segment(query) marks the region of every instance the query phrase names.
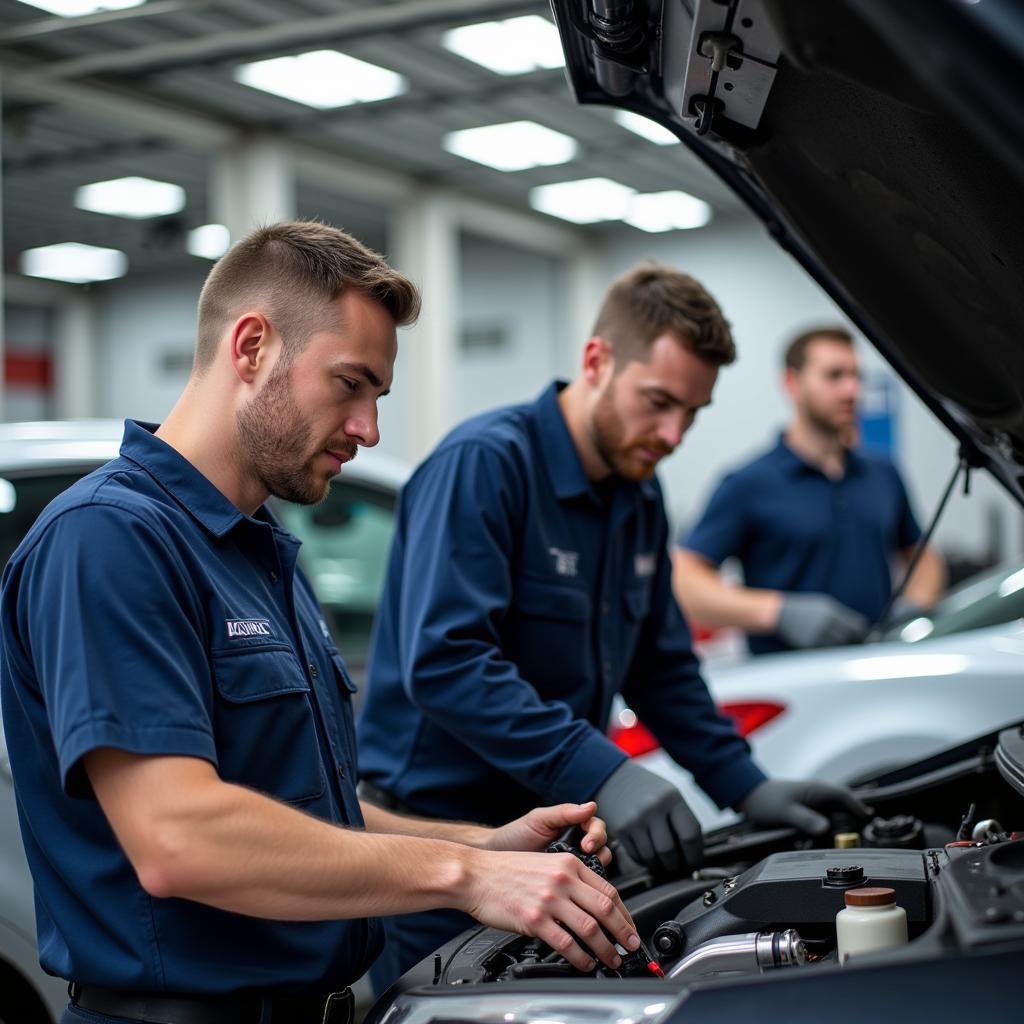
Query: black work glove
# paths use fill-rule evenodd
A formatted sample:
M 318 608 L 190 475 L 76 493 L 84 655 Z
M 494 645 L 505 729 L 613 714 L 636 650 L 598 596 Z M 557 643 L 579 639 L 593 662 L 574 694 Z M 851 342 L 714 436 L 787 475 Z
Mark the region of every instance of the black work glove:
M 830 820 L 812 808 L 824 810 L 831 809 L 846 812 L 865 822 L 873 813 L 850 790 L 843 786 L 811 780 L 791 781 L 771 779 L 760 783 L 736 805 L 736 809 L 753 823 L 764 826 L 793 827 L 812 835 L 821 835 L 830 829 Z
M 864 639 L 871 625 L 864 616 L 826 594 L 814 593 L 784 593 L 776 628 L 777 635 L 793 648 L 808 648 L 856 643 Z
M 699 823 L 676 787 L 658 775 L 627 760 L 615 770 L 594 796 L 598 806 L 597 814 L 605 821 L 610 838 L 619 840 L 630 858 L 659 875 L 677 875 L 687 869 L 698 867 L 703 861 L 703 839 Z

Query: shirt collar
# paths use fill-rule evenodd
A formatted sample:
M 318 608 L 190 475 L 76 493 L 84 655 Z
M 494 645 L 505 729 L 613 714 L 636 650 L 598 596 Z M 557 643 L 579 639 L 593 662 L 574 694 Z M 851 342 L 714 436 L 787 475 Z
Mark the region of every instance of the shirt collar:
M 125 428 L 120 455 L 142 467 L 190 513 L 204 528 L 217 537 L 221 537 L 247 517 L 201 473 L 177 451 L 154 434 L 159 425 L 128 419 L 125 423 Z
M 598 500 L 584 471 L 580 457 L 558 402 L 558 395 L 568 384 L 563 380 L 554 380 L 534 402 L 533 411 L 538 428 L 540 457 L 546 465 L 555 495 L 560 500 L 586 495 Z M 657 499 L 657 490 L 653 479 L 639 482 L 638 487 L 642 495 L 649 500 Z
M 806 473 L 814 473 L 820 475 L 824 475 L 819 467 L 813 465 L 805 460 L 786 444 L 784 433 L 780 433 L 776 446 L 771 453 L 776 463 L 783 471 L 792 476 L 796 476 Z M 847 448 L 844 469 L 844 477 L 860 472 L 863 465 L 863 460 L 857 452 Z

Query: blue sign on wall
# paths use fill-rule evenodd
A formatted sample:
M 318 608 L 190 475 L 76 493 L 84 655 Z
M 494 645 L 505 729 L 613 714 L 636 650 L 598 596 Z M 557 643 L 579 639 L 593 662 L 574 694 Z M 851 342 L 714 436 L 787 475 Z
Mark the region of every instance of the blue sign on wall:
M 892 375 L 883 371 L 870 371 L 864 375 L 858 414 L 860 434 L 859 446 L 865 450 L 877 452 L 895 461 L 897 440 L 899 392 L 896 381 Z

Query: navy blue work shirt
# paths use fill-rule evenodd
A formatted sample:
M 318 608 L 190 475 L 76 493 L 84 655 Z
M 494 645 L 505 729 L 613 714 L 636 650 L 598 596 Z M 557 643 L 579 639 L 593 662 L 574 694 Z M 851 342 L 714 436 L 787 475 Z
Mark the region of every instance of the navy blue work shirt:
M 299 989 L 342 987 L 362 975 L 382 944 L 378 921 L 283 922 L 243 916 L 186 900 L 153 898 L 142 888 L 89 786 L 81 758 L 92 750 L 106 746 L 138 754 L 191 756 L 211 762 L 225 781 L 240 784 L 334 823 L 363 825 L 355 790 L 355 744 L 349 679 L 308 582 L 296 566 L 299 542 L 273 522 L 265 509 L 248 518 L 188 462 L 144 426 L 128 420 L 120 457 L 75 484 L 46 508 L 4 569 L 1 610 L 3 714 L 25 848 L 34 880 L 40 960 L 48 973 L 94 985 L 150 991 L 222 993 L 244 988 Z
M 891 556 L 914 545 L 922 535 L 898 471 L 886 458 L 848 450 L 843 477 L 834 480 L 798 456 L 781 437 L 774 449 L 725 477 L 714 492 L 698 523 L 680 538 L 679 544 L 718 565 L 731 556 L 741 561 L 745 586 L 793 592 L 825 593 L 876 623 L 891 595 Z M 748 636 L 751 653 L 760 654 L 790 649 L 776 634 Z
M 693 772 L 699 784 L 722 806 L 734 804 L 764 778 L 730 721 L 718 714 L 700 674 L 686 626 L 671 592 L 666 519 L 658 481 L 591 487 L 557 402 L 558 385 L 552 385 L 534 402 L 485 414 L 458 427 L 417 470 L 404 488 L 371 653 L 367 693 L 359 724 L 361 775 L 419 813 L 500 824 L 540 804 L 589 800 L 626 757 L 605 735 L 613 696 L 620 691 L 672 756 Z

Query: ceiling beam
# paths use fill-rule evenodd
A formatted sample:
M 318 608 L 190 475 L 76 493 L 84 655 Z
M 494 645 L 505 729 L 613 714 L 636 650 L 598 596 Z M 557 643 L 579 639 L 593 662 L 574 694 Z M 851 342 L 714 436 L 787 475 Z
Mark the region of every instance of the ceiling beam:
M 538 12 L 548 6 L 536 0 L 407 0 L 399 3 L 369 6 L 335 14 L 281 22 L 250 29 L 225 31 L 204 36 L 96 53 L 50 62 L 13 77 L 13 85 L 19 88 L 98 75 L 151 73 L 233 59 L 249 60 L 270 54 L 287 53 L 313 44 L 320 45 L 396 31 L 408 31 L 469 20 L 474 21 Z
M 20 43 L 74 30 L 88 29 L 125 21 L 190 11 L 211 6 L 214 0 L 151 0 L 138 7 L 113 10 L 102 10 L 92 14 L 69 18 L 57 16 L 34 20 L 0 31 L 0 46 Z

